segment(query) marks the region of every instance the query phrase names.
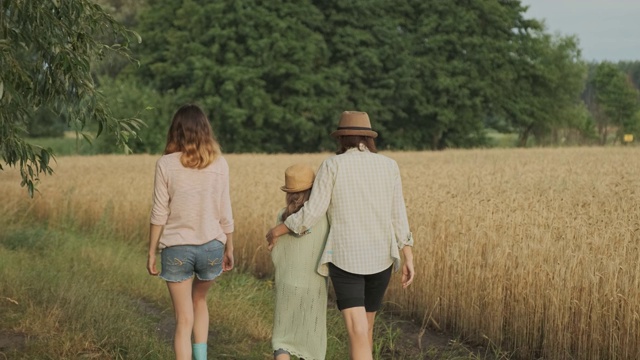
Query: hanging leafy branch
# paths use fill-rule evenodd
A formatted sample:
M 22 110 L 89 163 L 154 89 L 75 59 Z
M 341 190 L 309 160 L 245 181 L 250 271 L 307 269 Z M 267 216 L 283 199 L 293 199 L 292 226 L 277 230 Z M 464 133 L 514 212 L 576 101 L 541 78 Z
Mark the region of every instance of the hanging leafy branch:
M 127 150 L 127 142 L 144 124 L 137 118 L 117 119 L 112 115 L 102 94 L 96 90 L 91 72 L 91 64 L 104 57 L 106 53 L 113 52 L 133 61 L 129 48 L 131 38 L 141 43 L 140 37 L 116 21 L 98 5 L 88 0 L 47 0 L 35 1 L 5 0 L 0 3 L 0 157 L 6 166 L 20 168 L 22 183 L 32 197 L 40 175 L 53 173 L 50 162 L 53 157 L 51 150 L 30 144 L 25 141 L 28 121 L 40 107 L 49 106 L 66 115 L 70 127 L 86 137 L 85 126 L 90 123 L 97 124 L 97 137 L 104 131 L 113 133 L 117 142 Z

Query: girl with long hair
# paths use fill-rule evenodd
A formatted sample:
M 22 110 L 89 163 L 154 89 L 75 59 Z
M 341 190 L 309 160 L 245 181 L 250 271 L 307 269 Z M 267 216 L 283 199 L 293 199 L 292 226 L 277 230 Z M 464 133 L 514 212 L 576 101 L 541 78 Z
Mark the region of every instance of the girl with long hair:
M 229 168 L 214 137 L 208 118 L 199 106 L 189 104 L 179 108 L 173 117 L 169 130 L 164 154 L 156 163 L 152 210 L 150 219 L 149 246 L 147 269 L 150 275 L 159 277 L 166 281 L 174 308 L 176 323 L 174 338 L 175 355 L 177 360 L 206 360 L 209 319 L 206 295 L 214 279 L 224 271 L 230 271 L 234 265 L 232 234 L 234 227 L 229 189 Z M 159 250 L 161 254 L 161 272 L 156 268 L 156 254 Z

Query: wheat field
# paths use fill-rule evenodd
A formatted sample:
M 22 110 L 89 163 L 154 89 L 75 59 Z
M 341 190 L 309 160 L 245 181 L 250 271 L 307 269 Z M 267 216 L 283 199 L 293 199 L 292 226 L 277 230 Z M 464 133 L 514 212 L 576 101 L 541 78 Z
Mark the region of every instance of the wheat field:
M 468 341 L 488 344 L 507 352 L 513 359 L 640 359 L 640 148 L 568 148 L 550 149 L 453 150 L 441 152 L 384 152 L 400 164 L 410 224 L 416 240 L 414 251 L 418 279 L 408 290 L 402 290 L 396 273 L 386 297 L 387 305 L 412 317 L 425 326 L 451 331 Z M 0 217 L 11 220 L 12 226 L 24 226 L 33 220 L 46 223 L 52 227 L 72 226 L 84 230 L 101 229 L 118 241 L 136 244 L 141 252 L 145 249 L 156 155 L 104 156 L 58 158 L 53 176 L 43 178 L 36 196 L 32 201 L 19 185 L 19 174 L 11 169 L 0 173 Z M 269 277 L 272 270 L 264 236 L 284 202 L 284 195 L 279 189 L 284 179 L 284 169 L 297 161 L 317 167 L 329 154 L 287 155 L 225 155 L 231 167 L 231 194 L 236 228 L 235 239 L 237 266 L 260 277 Z

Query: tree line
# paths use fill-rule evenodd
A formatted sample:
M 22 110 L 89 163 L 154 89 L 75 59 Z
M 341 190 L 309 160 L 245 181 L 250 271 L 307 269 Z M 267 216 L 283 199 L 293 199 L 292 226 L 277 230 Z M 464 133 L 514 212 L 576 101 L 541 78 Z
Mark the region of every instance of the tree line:
M 194 101 L 207 110 L 218 139 L 227 152 L 314 152 L 334 149 L 328 133 L 335 128 L 340 112 L 347 109 L 368 111 L 383 149 L 441 149 L 491 146 L 490 131 L 518 134 L 518 146 L 557 144 L 604 144 L 620 140 L 624 133 L 640 134 L 638 97 L 640 62 L 586 63 L 582 58 L 577 37 L 549 34 L 540 20 L 527 17 L 526 7 L 517 0 L 303 0 L 299 1 L 221 0 L 100 0 L 42 1 L 42 7 L 31 2 L 8 0 L 1 4 L 0 74 L 6 91 L 12 92 L 11 108 L 0 90 L 0 120 L 5 136 L 44 136 L 59 133 L 70 127 L 90 136 L 104 130 L 96 144 L 106 152 L 114 151 L 115 139 L 137 152 L 161 152 L 172 112 L 181 104 Z M 20 89 L 34 90 L 32 98 L 16 96 Z M 55 84 L 56 94 L 49 94 L 47 84 Z M 6 162 L 10 147 L 0 150 Z
M 556 144 L 569 141 L 574 144 L 606 144 L 629 132 L 639 134 L 638 94 L 640 63 L 586 63 L 581 57 L 577 37 L 549 35 L 541 21 L 526 17 L 526 8 L 518 1 L 380 0 L 282 1 L 229 0 L 212 3 L 204 0 L 148 0 L 142 7 L 138 2 L 135 17 L 131 7 L 115 0 L 102 0 L 104 4 L 120 4 L 113 12 L 129 14 L 129 26 L 139 32 L 144 42 L 133 51 L 140 61 L 140 66 L 111 67 L 102 78 L 105 92 L 115 85 L 117 93 L 145 100 L 127 105 L 127 112 L 151 104 L 155 109 L 145 120 L 164 130 L 174 108 L 184 102 L 197 102 L 208 110 L 212 124 L 227 152 L 309 152 L 334 149 L 328 134 L 335 126 L 340 112 L 346 108 L 367 111 L 380 135 L 380 148 L 431 150 L 455 147 L 490 146 L 489 130 L 518 134 L 518 146 Z M 159 151 L 164 135 L 148 130 L 138 151 Z

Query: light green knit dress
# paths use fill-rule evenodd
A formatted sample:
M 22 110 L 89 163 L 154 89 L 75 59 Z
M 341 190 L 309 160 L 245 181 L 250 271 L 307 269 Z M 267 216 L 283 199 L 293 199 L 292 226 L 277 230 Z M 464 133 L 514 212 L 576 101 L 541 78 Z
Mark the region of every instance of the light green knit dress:
M 311 229 L 309 233 L 301 236 L 285 235 L 280 237 L 272 251 L 271 255 L 275 268 L 275 308 L 272 341 L 273 350 L 283 349 L 296 356 L 308 360 L 325 360 L 327 338 L 326 331 L 327 291 L 327 278 L 320 275 L 317 271 L 319 260 L 323 251 L 329 228 L 326 215 Z M 282 223 L 280 219 L 282 211 L 278 215 L 278 223 Z

